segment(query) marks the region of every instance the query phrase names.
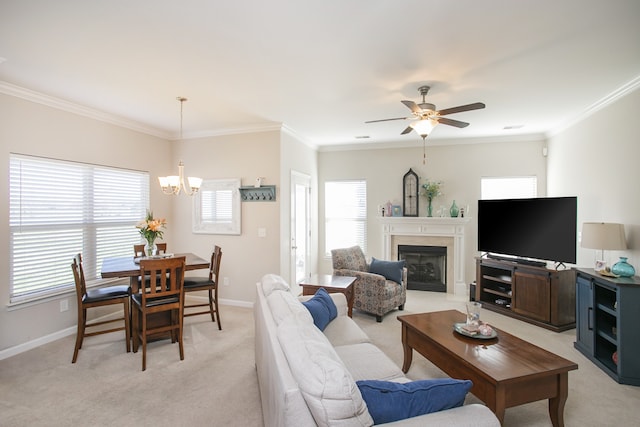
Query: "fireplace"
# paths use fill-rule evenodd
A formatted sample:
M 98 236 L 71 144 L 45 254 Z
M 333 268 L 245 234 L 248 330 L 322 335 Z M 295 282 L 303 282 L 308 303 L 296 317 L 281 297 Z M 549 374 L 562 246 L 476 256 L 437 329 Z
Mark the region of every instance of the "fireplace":
M 405 261 L 405 265 L 407 269 L 407 289 L 426 291 L 446 292 L 447 254 L 447 248 L 442 246 L 402 245 L 398 245 L 398 258 Z
M 465 227 L 469 221 L 468 217 L 462 218 L 400 217 L 379 217 L 382 229 L 384 260 L 399 260 L 398 248 L 402 245 L 417 246 L 446 247 L 446 262 L 441 268 L 444 273 L 442 279 L 446 286 L 446 293 L 460 295 L 468 295 L 468 286 L 465 282 L 464 274 L 465 268 Z

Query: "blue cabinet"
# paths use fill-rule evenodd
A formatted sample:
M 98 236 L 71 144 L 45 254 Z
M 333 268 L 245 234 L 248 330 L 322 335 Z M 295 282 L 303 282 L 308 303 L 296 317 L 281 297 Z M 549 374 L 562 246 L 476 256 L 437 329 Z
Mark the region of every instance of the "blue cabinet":
M 629 278 L 610 278 L 599 275 L 592 269 L 577 269 L 576 280 L 576 307 L 577 327 L 575 347 L 610 376 L 619 383 L 640 386 L 640 327 L 640 309 L 640 277 L 636 276 Z

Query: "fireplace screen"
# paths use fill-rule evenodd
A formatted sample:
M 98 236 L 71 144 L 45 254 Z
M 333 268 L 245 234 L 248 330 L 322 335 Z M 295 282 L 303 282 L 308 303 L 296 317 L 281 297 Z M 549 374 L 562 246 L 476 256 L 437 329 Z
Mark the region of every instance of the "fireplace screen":
M 446 269 L 447 247 L 437 246 L 398 245 L 398 256 L 400 260 L 405 260 L 405 264 L 407 268 L 407 289 L 429 291 L 446 292 Z

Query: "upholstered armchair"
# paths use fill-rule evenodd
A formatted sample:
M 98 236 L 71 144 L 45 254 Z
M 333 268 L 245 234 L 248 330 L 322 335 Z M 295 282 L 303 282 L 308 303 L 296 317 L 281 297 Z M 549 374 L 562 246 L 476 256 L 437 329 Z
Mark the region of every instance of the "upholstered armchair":
M 354 303 L 352 307 L 375 315 L 377 322 L 381 322 L 383 315 L 396 308 L 403 311 L 406 298 L 407 273 L 406 268 L 401 268 L 395 278 L 397 281 L 387 279 L 385 276 L 371 272 L 362 250 L 358 245 L 350 248 L 332 249 L 333 274 L 341 276 L 353 276 L 358 278 L 354 284 Z

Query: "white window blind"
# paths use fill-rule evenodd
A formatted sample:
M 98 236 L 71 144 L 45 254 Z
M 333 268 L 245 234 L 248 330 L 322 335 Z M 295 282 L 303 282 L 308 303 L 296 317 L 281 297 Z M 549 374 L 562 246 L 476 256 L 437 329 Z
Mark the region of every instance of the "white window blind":
M 131 255 L 132 244 L 140 243 L 141 239 L 135 224 L 144 218 L 149 198 L 149 173 L 85 164 L 12 154 L 10 158 L 10 303 L 17 303 L 31 300 L 73 289 L 73 276 L 70 266 L 76 253 L 82 253 L 84 270 L 88 284 L 100 278 L 100 267 L 105 257 Z
M 329 256 L 332 249 L 348 247 L 358 245 L 362 248 L 363 252 L 366 253 L 366 231 L 367 223 L 366 210 L 366 181 L 362 180 L 352 181 L 329 181 L 325 183 L 325 255 Z
M 203 223 L 219 223 L 230 224 L 232 221 L 232 204 L 233 190 L 224 190 L 210 191 L 204 190 L 201 195 L 202 208 L 201 219 Z
M 481 177 L 481 199 L 485 200 L 496 199 L 537 198 L 537 176 L 516 176 L 514 177 Z

